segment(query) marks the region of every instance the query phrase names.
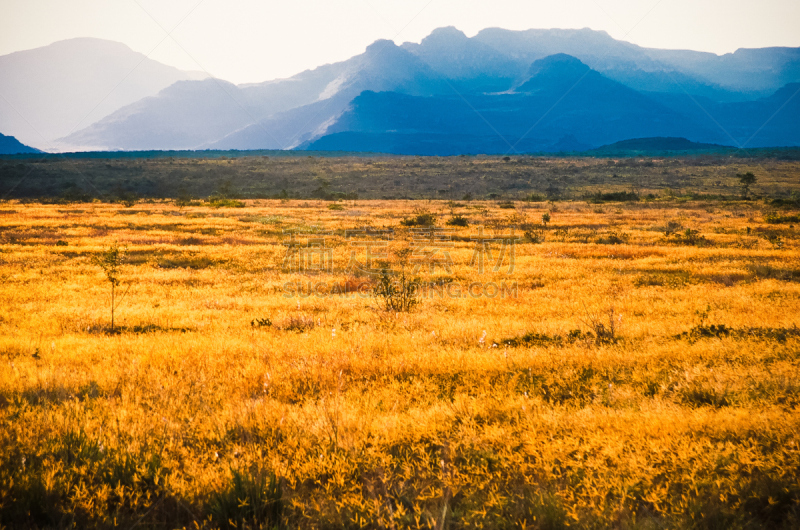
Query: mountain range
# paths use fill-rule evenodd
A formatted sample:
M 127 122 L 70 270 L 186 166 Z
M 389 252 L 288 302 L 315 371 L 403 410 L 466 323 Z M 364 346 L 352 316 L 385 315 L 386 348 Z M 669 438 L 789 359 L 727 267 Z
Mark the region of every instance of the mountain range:
M 57 42 L 41 48 L 0 55 L 0 132 L 13 135 L 22 142 L 43 149 L 58 149 L 58 139 L 86 127 L 124 107 L 149 96 L 155 96 L 162 90 L 181 80 L 194 80 L 204 78 L 204 74 L 185 72 L 150 59 L 121 43 L 91 38 L 80 38 Z
M 17 154 L 28 154 L 41 153 L 40 150 L 27 146 L 18 141 L 15 137 L 0 134 L 0 155 Z
M 33 146 L 53 150 L 246 149 L 290 149 L 372 151 L 405 154 L 449 154 L 578 151 L 641 137 L 683 137 L 701 143 L 754 147 L 800 145 L 800 48 L 745 49 L 721 56 L 702 52 L 643 48 L 592 30 L 484 30 L 470 38 L 453 27 L 437 29 L 420 43 L 375 42 L 360 55 L 339 63 L 322 66 L 285 79 L 241 86 L 160 65 L 118 44 L 92 39 L 69 40 L 39 49 L 0 57 L 0 91 L 13 108 L 0 99 L 0 129 Z M 107 89 L 127 67 L 123 90 Z M 42 133 L 51 145 L 26 130 L 26 125 Z M 111 69 L 117 55 L 125 65 Z M 16 98 L 6 98 L 10 86 Z

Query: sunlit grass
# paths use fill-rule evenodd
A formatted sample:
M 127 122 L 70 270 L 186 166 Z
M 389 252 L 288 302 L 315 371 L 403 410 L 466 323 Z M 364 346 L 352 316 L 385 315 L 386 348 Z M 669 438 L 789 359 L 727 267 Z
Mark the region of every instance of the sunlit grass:
M 112 527 L 493 528 L 626 527 L 789 528 L 800 526 L 799 370 L 800 258 L 795 226 L 765 222 L 769 207 L 759 202 L 515 203 L 513 210 L 488 202 L 347 201 L 339 211 L 324 201 L 260 201 L 231 209 L 152 202 L 131 208 L 100 203 L 61 206 L 0 204 L 0 250 L 0 527 Z M 396 268 L 414 233 L 401 220 L 432 213 L 441 228 L 453 214 L 465 217 L 469 226 L 451 226 L 453 267 L 417 275 L 435 285 L 411 312 L 387 312 L 369 288 L 375 280 L 346 270 L 353 249 L 347 230 L 392 228 L 389 258 Z M 330 270 L 313 276 L 283 269 L 288 230 L 323 233 L 333 258 Z M 480 273 L 471 265 L 477 232 L 506 237 L 515 225 L 515 267 Z M 114 242 L 125 248 L 114 334 L 110 329 L 110 290 L 102 272 L 91 260 Z M 446 285 L 513 284 L 508 296 L 448 297 Z M 310 282 L 342 287 L 343 295 L 319 296 L 304 289 Z M 614 336 L 600 339 L 597 325 L 614 322 Z M 286 297 L 285 282 L 299 282 L 298 296 Z M 542 230 L 544 242 L 532 242 L 524 232 Z

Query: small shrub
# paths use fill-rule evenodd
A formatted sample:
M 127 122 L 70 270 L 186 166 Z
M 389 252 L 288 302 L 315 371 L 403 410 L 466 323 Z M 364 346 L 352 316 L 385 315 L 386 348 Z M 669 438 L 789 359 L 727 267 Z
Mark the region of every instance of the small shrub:
M 180 255 L 182 256 L 163 257 L 158 259 L 157 264 L 159 268 L 167 269 L 186 268 L 196 270 L 205 269 L 214 265 L 214 261 L 205 256 Z
M 588 196 L 587 200 L 594 203 L 611 202 L 638 202 L 640 199 L 639 195 L 633 192 L 607 192 L 609 193 L 598 192 L 598 193 Z
M 467 227 L 469 224 L 468 219 L 462 215 L 455 215 L 446 221 L 446 225 L 451 226 Z
M 651 273 L 642 275 L 634 280 L 635 287 L 667 287 L 675 289 L 694 283 L 693 279 L 689 273 L 681 271 L 675 272 Z
M 690 342 L 694 342 L 701 339 L 712 338 L 719 338 L 731 336 L 732 330 L 723 324 L 719 325 L 705 325 L 701 324 L 694 327 L 688 332 L 681 333 L 677 338 L 682 339 L 686 339 Z
M 781 215 L 775 212 L 770 212 L 764 215 L 764 221 L 769 224 L 781 224 L 800 223 L 800 215 Z
M 165 333 L 172 332 L 186 333 L 194 330 L 190 328 L 180 327 L 166 327 L 155 324 L 144 324 L 142 325 L 138 325 L 122 328 L 122 331 L 138 334 L 144 334 L 161 332 Z
M 217 208 L 242 208 L 246 205 L 244 202 L 233 199 L 225 198 L 209 198 L 208 203 L 210 207 Z
M 326 207 L 330 210 L 336 211 L 340 211 L 345 210 L 344 206 L 343 205 L 334 203 L 335 204 L 331 204 Z
M 401 220 L 401 225 L 409 227 L 421 226 L 425 227 L 430 226 L 434 226 L 436 223 L 436 218 L 432 213 L 423 212 L 415 215 L 415 216 Z
M 610 232 L 605 235 L 597 239 L 597 243 L 602 244 L 614 245 L 621 244 L 627 244 L 629 237 L 626 233 Z
M 719 408 L 729 406 L 732 404 L 731 400 L 728 396 L 727 390 L 719 390 L 706 383 L 693 382 L 679 392 L 680 400 L 683 404 L 696 408 L 709 406 L 715 408 Z
M 270 327 L 272 326 L 272 322 L 270 318 L 257 318 L 251 321 L 251 327 L 257 328 Z
M 682 224 L 678 221 L 674 220 L 670 220 L 665 226 L 664 231 L 665 236 L 669 236 L 683 229 Z
M 782 281 L 787 281 L 796 282 L 800 281 L 800 270 L 790 269 L 781 269 L 773 267 L 769 265 L 761 265 L 756 264 L 748 266 L 748 269 L 756 279 L 774 279 Z
M 618 328 L 621 322 L 621 315 L 617 314 L 612 306 L 606 313 L 607 321 L 607 325 L 603 320 L 602 316 L 598 314 L 591 314 L 587 312 L 586 324 L 592 329 L 596 344 L 611 344 L 615 343 L 619 340 L 618 335 Z
M 129 208 L 135 205 L 137 200 L 136 194 L 131 192 L 120 192 L 117 199 L 124 207 Z
M 773 233 L 765 233 L 762 237 L 772 245 L 774 249 L 778 250 L 783 248 L 784 244 L 782 237 L 780 235 Z
M 500 344 L 510 347 L 550 346 L 561 346 L 588 339 L 594 336 L 590 333 L 585 333 L 580 330 L 571 330 L 566 337 L 559 335 L 549 335 L 533 332 L 529 332 L 521 336 L 502 340 Z
M 182 197 L 174 200 L 174 204 L 180 208 L 191 206 L 203 206 L 203 202 L 195 200 L 189 197 Z
M 730 338 L 742 340 L 759 340 L 772 341 L 783 343 L 790 339 L 800 337 L 800 329 L 795 326 L 790 328 L 764 328 L 750 327 L 737 329 L 728 327 L 723 324 L 713 325 L 715 324 L 707 325 L 701 323 L 687 332 L 683 332 L 675 337 L 677 339 L 687 340 L 691 343 L 704 339 L 721 338 Z
M 524 237 L 526 241 L 531 243 L 538 244 L 543 243 L 545 240 L 544 230 L 540 229 L 532 229 L 524 232 Z
M 666 236 L 667 241 L 674 244 L 692 246 L 706 246 L 712 243 L 698 231 L 690 228 L 687 228 L 681 232 L 672 233 Z
M 564 340 L 558 335 L 550 336 L 533 332 L 529 332 L 522 336 L 503 340 L 501 344 L 511 347 L 515 347 L 526 346 L 526 347 L 535 346 L 560 345 Z
M 524 198 L 523 200 L 527 202 L 543 202 L 547 200 L 547 199 L 548 198 L 543 195 L 536 193 L 531 193 L 531 194 Z
M 419 302 L 418 297 L 419 281 L 408 277 L 403 269 L 401 273 L 393 275 L 388 271 L 384 270 L 376 286 L 374 287 L 373 292 L 381 301 L 383 308 L 388 311 L 399 312 L 410 312 Z
M 516 208 L 515 204 L 511 201 L 503 201 L 497 204 L 498 208 L 503 209 L 514 209 Z
M 297 316 L 292 316 L 281 325 L 280 329 L 297 333 L 303 333 L 312 330 L 316 327 L 316 322 L 313 317 L 301 315 Z

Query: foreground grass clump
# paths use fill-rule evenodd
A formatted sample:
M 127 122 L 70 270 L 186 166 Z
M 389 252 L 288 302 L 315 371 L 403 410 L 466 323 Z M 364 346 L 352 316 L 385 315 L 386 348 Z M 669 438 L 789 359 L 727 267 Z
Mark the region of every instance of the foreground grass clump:
M 341 211 L 322 201 L 248 201 L 236 208 L 154 202 L 139 210 L 101 203 L 60 205 L 0 204 L 0 527 L 9 528 L 717 528 L 796 528 L 800 523 L 800 333 L 797 328 L 800 303 L 798 239 L 795 229 L 770 222 L 768 205 L 751 201 L 701 202 L 673 200 L 594 204 L 564 201 L 558 203 L 428 202 L 424 212 L 408 201 L 354 201 Z M 127 249 L 117 271 L 128 292 L 116 307 L 114 332 L 109 331 L 109 281 L 95 262 L 115 242 Z M 436 229 L 416 221 L 422 216 L 442 220 Z M 776 247 L 764 234 L 780 236 Z

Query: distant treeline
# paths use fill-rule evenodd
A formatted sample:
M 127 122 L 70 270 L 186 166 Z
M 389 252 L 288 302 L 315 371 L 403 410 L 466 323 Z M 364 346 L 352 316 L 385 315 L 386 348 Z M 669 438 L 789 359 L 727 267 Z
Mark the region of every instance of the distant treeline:
M 757 177 L 751 196 L 788 200 L 800 191 L 800 163 L 793 158 L 767 157 L 767 150 L 755 150 L 765 155 L 753 159 L 731 154 L 698 154 L 680 157 L 607 157 L 469 156 L 447 157 L 350 156 L 278 151 L 240 151 L 93 153 L 0 158 L 0 200 L 14 199 L 65 202 L 94 200 L 132 202 L 149 199 L 174 199 L 184 201 L 203 199 L 307 199 L 330 200 L 378 199 L 511 200 L 650 200 L 661 198 L 739 199 L 741 192 L 738 174 L 752 171 Z M 779 150 L 783 156 L 800 150 Z
M 365 152 L 278 150 L 150 150 L 148 151 L 97 151 L 62 153 L 50 153 L 0 154 L 0 159 L 24 160 L 33 159 L 149 159 L 163 158 L 214 159 L 260 157 L 266 156 L 295 158 L 312 157 L 332 158 L 353 157 L 372 158 L 376 157 L 413 158 L 418 157 Z M 756 148 L 740 148 L 721 146 L 715 148 L 678 150 L 674 149 L 618 149 L 613 146 L 608 146 L 585 151 L 526 153 L 522 155 L 550 158 L 571 158 L 575 157 L 612 158 L 666 157 L 679 158 L 697 156 L 724 156 L 737 158 L 754 159 L 800 160 L 800 147 Z M 495 155 L 459 155 L 460 158 L 466 157 L 478 159 L 501 158 Z

